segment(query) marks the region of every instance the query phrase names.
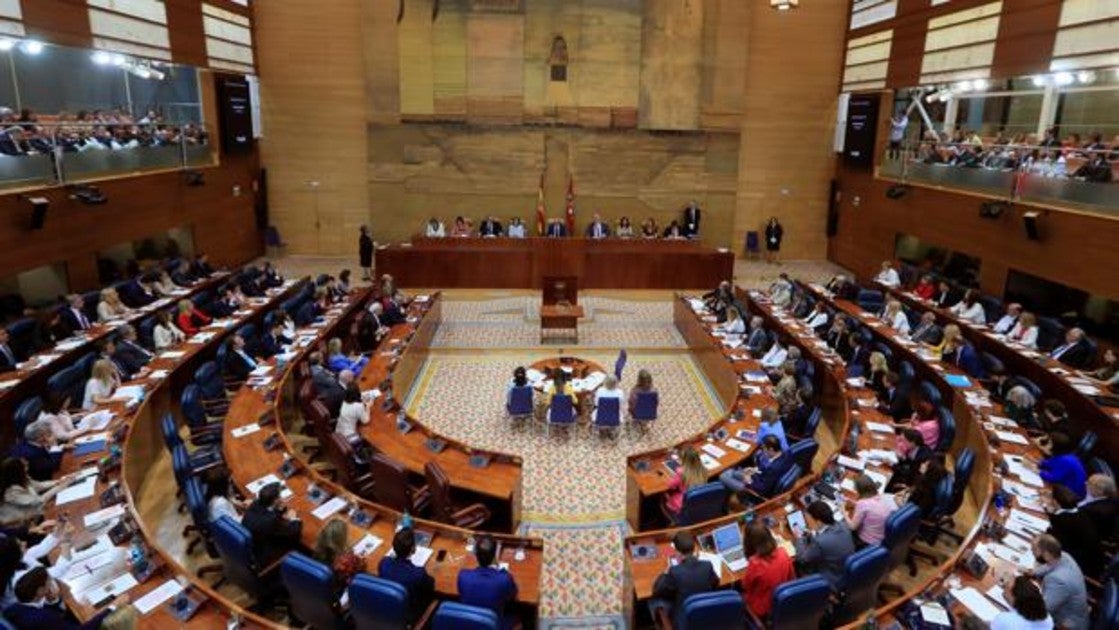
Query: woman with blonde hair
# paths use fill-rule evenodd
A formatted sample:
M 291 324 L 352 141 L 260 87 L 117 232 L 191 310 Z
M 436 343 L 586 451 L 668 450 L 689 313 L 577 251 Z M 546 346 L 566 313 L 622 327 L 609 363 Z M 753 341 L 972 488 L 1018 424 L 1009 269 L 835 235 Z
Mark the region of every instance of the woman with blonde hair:
M 107 287 L 102 290 L 100 294 L 100 300 L 97 306 L 98 320 L 104 322 L 119 318 L 128 314 L 129 310 L 121 301 L 115 289 L 111 287 Z
M 869 368 L 866 377 L 866 382 L 867 386 L 876 391 L 885 391 L 884 379 L 889 370 L 888 361 L 883 353 L 875 351 L 870 354 L 869 359 Z
M 349 532 L 346 522 L 335 517 L 325 525 L 317 537 L 313 554 L 315 559 L 331 567 L 334 573 L 336 586 L 340 589 L 345 588 L 356 574 L 366 570 L 366 563 L 365 559 L 355 554 L 349 541 Z
M 179 330 L 186 335 L 193 335 L 197 333 L 201 327 L 207 325 L 211 322 L 211 318 L 200 310 L 196 308 L 190 300 L 183 299 L 178 302 L 178 310 L 176 320 Z
M 956 350 L 963 341 L 962 334 L 958 325 L 954 324 L 947 324 L 944 329 L 942 339 L 940 344 L 934 346 L 926 344 L 926 346 L 943 356 L 950 354 Z
M 666 511 L 674 521 L 678 518 L 683 507 L 684 495 L 689 488 L 700 486 L 708 482 L 708 473 L 702 462 L 697 449 L 687 445 L 680 453 L 679 466 L 670 482 L 669 487 L 664 499 L 664 506 Z
M 1030 312 L 1023 312 L 1015 325 L 1007 335 L 1007 341 L 1018 344 L 1032 350 L 1037 350 L 1037 341 L 1039 330 L 1036 320 L 1036 316 Z
M 896 300 L 890 300 L 887 304 L 882 319 L 887 323 L 898 333 L 902 335 L 908 335 L 910 331 L 910 324 L 900 302 Z
M 90 377 L 85 386 L 82 409 L 88 411 L 94 410 L 96 406 L 110 402 L 112 396 L 118 384 L 116 377 L 116 371 L 109 359 L 99 359 L 93 364 Z

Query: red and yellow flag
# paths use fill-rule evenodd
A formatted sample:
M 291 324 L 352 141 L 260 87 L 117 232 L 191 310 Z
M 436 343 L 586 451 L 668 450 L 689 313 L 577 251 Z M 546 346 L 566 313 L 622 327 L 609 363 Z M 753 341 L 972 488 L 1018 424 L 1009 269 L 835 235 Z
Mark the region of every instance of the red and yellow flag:
M 573 184 L 573 177 L 569 175 L 569 184 L 566 197 L 566 212 L 565 216 L 567 232 L 569 236 L 575 236 L 575 205 L 574 207 L 575 194 Z
M 538 189 L 538 200 L 536 208 L 536 232 L 537 236 L 542 236 L 545 234 L 546 216 L 546 212 L 544 190 L 544 174 L 542 171 Z

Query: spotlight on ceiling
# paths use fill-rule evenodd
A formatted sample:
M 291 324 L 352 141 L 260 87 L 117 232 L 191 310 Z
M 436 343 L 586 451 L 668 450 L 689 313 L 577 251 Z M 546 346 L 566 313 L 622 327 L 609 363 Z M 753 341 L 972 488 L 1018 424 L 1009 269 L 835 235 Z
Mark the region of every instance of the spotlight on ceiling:
M 1087 71 L 1081 71 L 1076 74 L 1076 81 L 1082 84 L 1087 84 L 1092 83 L 1096 80 L 1097 76 L 1095 72 L 1086 70 Z
M 20 45 L 20 50 L 25 54 L 34 56 L 39 54 L 43 51 L 44 47 L 43 43 L 36 40 L 24 40 Z
M 8 38 L 0 39 L 0 51 L 11 51 L 15 46 L 17 42 L 14 40 Z
M 1074 78 L 1072 74 L 1068 72 L 1058 72 L 1054 77 L 1054 81 L 1057 86 L 1066 86 L 1071 84 L 1074 82 Z
M 1042 75 L 1036 75 L 1030 78 L 1034 87 L 1045 87 L 1047 84 L 1047 78 Z
M 112 63 L 112 56 L 110 53 L 103 51 L 95 51 L 91 56 L 92 61 L 97 65 L 104 66 Z

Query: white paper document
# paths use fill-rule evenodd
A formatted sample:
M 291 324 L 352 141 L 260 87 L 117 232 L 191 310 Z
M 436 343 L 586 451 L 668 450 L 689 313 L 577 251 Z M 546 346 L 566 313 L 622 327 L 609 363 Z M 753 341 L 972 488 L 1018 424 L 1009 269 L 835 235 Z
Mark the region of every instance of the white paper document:
M 371 534 L 367 534 L 355 544 L 352 551 L 357 555 L 363 557 L 371 554 L 384 542 L 380 538 Z
M 424 567 L 434 552 L 433 548 L 417 545 L 413 554 L 410 559 L 413 565 L 417 567 Z M 390 549 L 386 555 L 386 557 L 395 557 L 394 551 Z
M 120 516 L 125 513 L 125 506 L 122 504 L 118 504 L 85 515 L 83 521 L 86 527 L 92 527 L 106 521 Z
M 997 615 L 1001 612 L 999 608 L 979 591 L 971 587 L 953 589 L 949 590 L 952 596 L 985 623 L 989 624 L 993 619 Z
M 67 488 L 59 492 L 55 497 L 56 505 L 63 505 L 93 496 L 97 483 L 97 476 L 91 476 L 86 478 L 81 482 Z
M 313 516 L 321 520 L 325 520 L 345 508 L 349 504 L 343 497 L 335 497 L 322 504 L 312 511 Z
M 183 590 L 183 586 L 175 579 L 169 579 L 158 587 L 133 602 L 133 604 L 142 615 L 145 615 L 178 594 Z
M 996 430 L 995 433 L 999 440 L 1009 443 L 1024 445 L 1028 445 L 1030 441 L 1026 437 L 1016 432 Z
M 231 435 L 235 438 L 239 438 L 259 431 L 261 428 L 258 423 L 252 423 L 250 424 L 235 428 L 231 430 Z

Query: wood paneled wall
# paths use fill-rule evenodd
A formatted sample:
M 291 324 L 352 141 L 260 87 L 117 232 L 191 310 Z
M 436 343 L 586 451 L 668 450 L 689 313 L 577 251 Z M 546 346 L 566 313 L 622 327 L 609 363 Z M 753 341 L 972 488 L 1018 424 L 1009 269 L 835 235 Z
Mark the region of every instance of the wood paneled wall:
M 761 231 L 769 216 L 777 216 L 784 226 L 783 257 L 797 259 L 824 257 L 827 241 L 825 233 L 829 188 L 835 161 L 832 144 L 839 81 L 844 51 L 844 28 L 847 18 L 846 2 L 804 2 L 796 11 L 774 11 L 763 3 L 749 2 L 749 16 L 742 35 L 750 48 L 747 62 L 733 241 L 740 249 L 748 231 Z
M 71 290 L 80 291 L 99 287 L 96 260 L 97 252 L 183 226 L 191 226 L 196 251 L 209 253 L 216 263 L 223 265 L 239 264 L 260 255 L 263 250 L 260 234 L 255 227 L 253 181 L 256 175 L 256 157 L 225 158 L 221 167 L 202 169 L 206 184 L 196 187 L 187 186 L 180 171 L 98 182 L 97 186 L 108 198 L 107 204 L 90 206 L 69 198 L 69 192 L 61 187 L 0 196 L 0 267 L 6 275 L 44 265 L 65 263 Z M 51 201 L 44 228 L 35 232 L 29 229 L 31 207 L 23 196 L 45 196 Z M 240 187 L 240 195 L 234 193 L 234 186 Z
M 979 218 L 979 206 L 983 199 L 970 195 L 911 186 L 907 195 L 897 200 L 886 199 L 885 191 L 893 182 L 875 179 L 870 174 L 839 169 L 839 178 L 843 196 L 839 214 L 839 231 L 830 243 L 830 259 L 863 275 L 873 275 L 882 261 L 893 258 L 895 238 L 898 233 L 911 234 L 928 243 L 981 258 L 981 289 L 996 296 L 1002 296 L 1008 270 L 1014 269 L 1113 299 L 1119 299 L 1119 287 L 1114 278 L 1116 256 L 1115 243 L 1119 242 L 1119 221 L 1095 216 L 1064 211 L 1045 212 L 1038 220 L 1043 241 L 1027 240 L 1021 217 L 1025 208 L 1016 206 L 996 220 Z

